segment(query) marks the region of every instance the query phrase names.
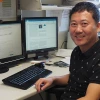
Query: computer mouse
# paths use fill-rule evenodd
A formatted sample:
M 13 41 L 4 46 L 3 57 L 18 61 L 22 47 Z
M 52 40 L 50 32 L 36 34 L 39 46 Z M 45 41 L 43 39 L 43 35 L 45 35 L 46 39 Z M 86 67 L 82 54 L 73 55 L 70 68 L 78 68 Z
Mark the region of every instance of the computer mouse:
M 43 62 L 39 63 L 37 63 L 34 65 L 40 68 L 45 68 L 45 66 Z

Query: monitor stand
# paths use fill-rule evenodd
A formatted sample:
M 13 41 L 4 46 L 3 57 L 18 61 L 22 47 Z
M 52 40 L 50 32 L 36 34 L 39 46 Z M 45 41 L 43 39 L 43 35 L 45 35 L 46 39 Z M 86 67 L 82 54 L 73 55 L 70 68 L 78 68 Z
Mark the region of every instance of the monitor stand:
M 1 66 L 0 67 L 0 74 L 3 73 L 7 72 L 9 69 L 7 66 L 3 65 Z
M 35 60 L 48 59 L 49 57 L 48 56 L 48 52 L 43 52 L 39 53 L 36 53 L 36 56 L 32 58 L 36 59 Z
M 23 62 L 25 60 L 24 59 L 16 61 L 3 64 L 0 65 L 0 73 L 4 73 L 10 70 L 8 69 L 16 66 L 18 65 L 18 64 Z

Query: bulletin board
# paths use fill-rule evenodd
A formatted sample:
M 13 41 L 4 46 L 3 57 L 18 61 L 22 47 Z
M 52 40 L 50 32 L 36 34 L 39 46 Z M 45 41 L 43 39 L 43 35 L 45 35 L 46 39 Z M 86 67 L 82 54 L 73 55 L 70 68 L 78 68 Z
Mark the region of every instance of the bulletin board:
M 16 0 L 0 0 L 0 20 L 7 21 L 15 21 L 16 19 Z

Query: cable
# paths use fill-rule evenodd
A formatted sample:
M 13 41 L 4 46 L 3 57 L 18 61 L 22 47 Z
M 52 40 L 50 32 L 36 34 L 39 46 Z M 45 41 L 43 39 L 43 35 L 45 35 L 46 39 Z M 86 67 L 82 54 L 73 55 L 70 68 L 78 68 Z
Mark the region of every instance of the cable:
M 41 94 L 39 93 L 38 93 L 41 99 L 42 100 L 43 100 L 43 98 Z
M 65 43 L 68 41 L 64 41 L 61 46 L 61 49 L 64 44 Z

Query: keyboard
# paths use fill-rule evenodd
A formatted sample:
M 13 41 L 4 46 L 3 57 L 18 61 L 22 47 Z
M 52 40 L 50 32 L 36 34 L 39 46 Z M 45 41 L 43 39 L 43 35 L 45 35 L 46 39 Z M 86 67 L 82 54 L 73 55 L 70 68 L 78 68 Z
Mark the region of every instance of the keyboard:
M 40 78 L 46 77 L 48 75 L 52 73 L 52 71 L 42 68 L 40 68 L 34 65 L 31 66 L 27 68 L 12 75 L 6 78 L 5 78 L 2 80 L 4 84 L 14 87 L 19 88 L 25 90 L 32 86 L 32 84 L 33 86 L 35 82 Z

